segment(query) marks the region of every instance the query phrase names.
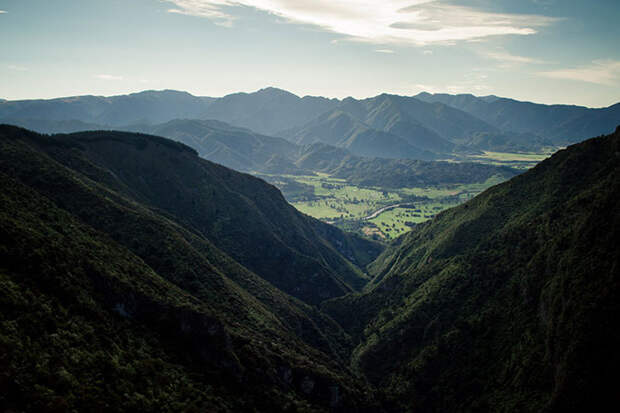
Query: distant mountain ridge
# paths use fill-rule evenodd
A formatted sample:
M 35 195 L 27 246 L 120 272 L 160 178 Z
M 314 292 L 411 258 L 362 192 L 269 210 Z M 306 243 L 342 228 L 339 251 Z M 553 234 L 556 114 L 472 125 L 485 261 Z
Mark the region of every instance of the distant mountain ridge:
M 342 100 L 308 96 L 300 97 L 280 89 L 270 87 L 251 93 L 236 93 L 219 98 L 197 97 L 184 92 L 170 91 L 147 91 L 128 95 L 108 97 L 84 96 L 47 100 L 10 101 L 0 102 L 0 121 L 30 127 L 43 132 L 78 131 L 96 125 L 109 129 L 139 125 L 155 125 L 177 119 L 217 120 L 264 135 L 285 137 L 293 142 L 307 144 L 322 142 L 348 149 L 356 155 L 429 160 L 483 150 L 516 152 L 538 151 L 545 147 L 563 146 L 576 142 L 583 136 L 593 136 L 611 132 L 620 120 L 620 104 L 598 109 L 564 105 L 543 105 L 492 96 L 454 95 L 420 93 L 413 97 L 384 94 L 365 99 L 346 98 Z M 65 122 L 61 126 L 53 121 Z
M 204 118 L 220 120 L 236 126 L 241 126 L 262 134 L 273 135 L 280 131 L 305 123 L 336 106 L 339 100 L 308 96 L 299 97 L 289 92 L 271 87 L 251 93 L 236 93 L 216 99 L 203 115 Z
M 613 131 L 620 121 L 620 103 L 604 108 L 590 108 L 573 105 L 546 105 L 493 96 L 485 97 L 479 97 L 469 94 L 456 95 L 420 93 L 414 98 L 428 102 L 445 104 L 473 115 L 503 131 L 534 134 L 547 139 L 558 145 L 564 145 L 575 142 L 583 136 L 594 136 Z
M 346 149 L 359 156 L 373 156 L 387 158 L 436 159 L 436 155 L 413 144 L 406 139 L 394 134 L 372 128 L 339 108 L 322 115 L 307 124 L 302 128 L 281 133 L 290 140 L 301 145 L 319 142 Z
M 107 126 L 118 126 L 136 123 L 159 123 L 178 118 L 200 118 L 214 99 L 209 97 L 198 97 L 185 92 L 170 90 L 161 91 L 145 91 L 137 93 L 107 97 L 95 96 L 83 96 L 67 97 L 45 100 L 32 100 L 8 101 L 0 103 L 0 121 L 6 122 L 12 119 L 18 119 L 42 121 L 76 121 Z
M 272 137 L 258 134 L 245 128 L 235 127 L 220 121 L 208 120 L 202 120 L 176 119 L 163 124 L 151 125 L 138 125 L 122 128 L 128 130 L 162 136 L 181 142 L 196 149 L 202 157 L 240 171 L 249 172 L 253 171 L 266 172 L 277 162 L 281 173 L 292 174 L 298 174 L 303 172 L 292 163 L 299 149 L 298 146 L 282 138 Z

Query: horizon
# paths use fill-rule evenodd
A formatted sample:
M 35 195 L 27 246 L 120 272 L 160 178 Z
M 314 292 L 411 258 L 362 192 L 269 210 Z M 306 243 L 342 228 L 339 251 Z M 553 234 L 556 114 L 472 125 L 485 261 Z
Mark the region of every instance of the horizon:
M 167 88 L 161 89 L 146 89 L 122 93 L 105 95 L 95 94 L 85 94 L 61 96 L 57 96 L 42 98 L 38 97 L 22 99 L 8 99 L 0 96 L 0 101 L 12 102 L 19 101 L 54 100 L 88 97 L 109 98 L 134 95 L 151 92 L 159 93 L 166 92 L 170 92 L 187 93 L 194 97 L 220 99 L 231 95 L 240 94 L 252 94 L 271 89 L 285 92 L 293 95 L 299 98 L 311 97 L 333 99 L 340 101 L 350 98 L 357 100 L 371 99 L 385 94 L 387 95 L 416 98 L 420 94 L 440 95 L 445 94 L 456 96 L 472 96 L 477 98 L 494 97 L 501 99 L 513 100 L 525 103 L 530 103 L 551 106 L 579 106 L 591 109 L 596 109 L 609 107 L 620 103 L 620 98 L 618 101 L 606 106 L 589 106 L 559 102 L 553 103 L 535 102 L 537 101 L 515 99 L 508 96 L 500 96 L 492 94 L 485 95 L 465 92 L 461 93 L 453 93 L 441 92 L 433 93 L 426 91 L 421 91 L 415 94 L 411 95 L 384 92 L 376 95 L 359 97 L 350 95 L 341 98 L 337 97 L 323 96 L 315 94 L 300 94 L 275 86 L 266 86 L 259 89 L 250 91 L 239 91 L 220 96 L 213 96 L 196 94 L 186 90 L 180 90 Z
M 6 40 L 0 47 L 0 92 L 6 100 L 45 99 L 84 95 L 109 96 L 165 89 L 187 91 L 196 96 L 219 97 L 238 92 L 251 93 L 269 84 L 300 96 L 321 96 L 340 99 L 350 96 L 360 100 L 384 93 L 413 96 L 421 92 L 499 96 L 536 103 L 604 107 L 617 103 L 620 96 L 620 52 L 615 41 L 620 35 L 617 19 L 620 15 L 620 5 L 613 0 L 589 1 L 526 0 L 520 1 L 461 0 L 351 0 L 339 2 L 316 1 L 310 6 L 303 0 L 274 1 L 254 0 L 135 0 L 131 1 L 63 0 L 59 2 L 0 0 L 0 34 Z

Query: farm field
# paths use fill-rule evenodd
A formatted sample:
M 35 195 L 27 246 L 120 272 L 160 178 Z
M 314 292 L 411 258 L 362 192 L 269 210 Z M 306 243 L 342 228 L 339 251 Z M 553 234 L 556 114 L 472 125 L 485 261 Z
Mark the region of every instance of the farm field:
M 367 227 L 373 228 L 372 226 L 378 230 L 377 234 L 381 233 L 383 238 L 389 239 L 394 238 L 409 231 L 414 226 L 427 220 L 431 219 L 439 212 L 447 208 L 458 205 L 458 202 L 448 202 L 440 203 L 423 201 L 421 202 L 412 204 L 412 206 L 408 207 L 390 209 L 367 221 Z M 367 234 L 377 231 L 372 231 L 363 227 L 362 231 Z
M 303 213 L 333 224 L 343 229 L 357 232 L 376 239 L 393 239 L 411 230 L 413 226 L 430 219 L 443 210 L 457 205 L 473 197 L 487 188 L 503 181 L 502 177 L 494 176 L 483 182 L 474 184 L 408 188 L 359 187 L 351 184 L 342 179 L 333 178 L 326 174 L 317 174 L 313 176 L 275 175 L 262 177 L 278 187 L 290 203 Z M 376 212 L 387 207 L 387 209 L 374 216 Z
M 466 158 L 470 161 L 491 164 L 493 165 L 506 166 L 519 169 L 528 169 L 534 166 L 551 155 L 560 148 L 554 148 L 541 153 L 521 153 L 499 152 L 486 151 L 481 155 L 472 155 Z
M 466 184 L 392 188 L 359 186 L 340 178 L 317 172 L 312 175 L 258 175 L 279 188 L 289 203 L 303 213 L 337 226 L 342 229 L 359 233 L 377 239 L 390 240 L 410 231 L 414 226 L 430 219 L 443 210 L 453 207 L 470 199 L 492 186 L 503 182 L 505 178 L 499 175 L 493 176 L 483 182 Z M 486 151 L 480 154 L 463 157 L 458 162 L 464 161 L 503 166 L 519 169 L 528 169 L 551 155 L 556 149 L 538 153 L 515 153 Z

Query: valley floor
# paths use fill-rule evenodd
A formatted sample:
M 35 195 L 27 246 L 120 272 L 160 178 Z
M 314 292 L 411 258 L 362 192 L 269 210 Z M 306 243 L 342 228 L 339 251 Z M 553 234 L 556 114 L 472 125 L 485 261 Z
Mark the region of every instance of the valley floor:
M 408 187 L 389 187 L 357 185 L 346 180 L 321 172 L 317 172 L 313 175 L 282 175 L 256 174 L 280 189 L 287 200 L 301 212 L 334 225 L 342 229 L 355 232 L 375 239 L 390 240 L 408 232 L 416 225 L 431 219 L 441 211 L 459 205 L 494 185 L 503 182 L 506 178 L 497 174 L 482 182 L 466 184 L 440 184 L 432 186 Z M 526 153 L 490 152 L 462 157 L 457 162 L 473 162 L 497 166 L 506 166 L 519 170 L 527 170 L 550 156 L 554 150 Z
M 287 200 L 301 212 L 341 228 L 378 239 L 393 239 L 409 231 L 417 224 L 427 221 L 443 210 L 456 206 L 504 180 L 502 176 L 494 176 L 483 182 L 473 184 L 441 185 L 426 187 L 413 187 L 391 188 L 359 186 L 323 173 L 312 176 L 278 175 L 259 175 L 280 189 Z

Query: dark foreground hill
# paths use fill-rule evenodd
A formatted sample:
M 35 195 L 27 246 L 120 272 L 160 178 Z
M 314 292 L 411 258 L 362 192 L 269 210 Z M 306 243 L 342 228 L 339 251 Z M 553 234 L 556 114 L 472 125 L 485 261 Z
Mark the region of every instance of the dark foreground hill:
M 191 148 L 165 139 L 142 135 L 106 132 L 45 136 L 4 125 L 0 129 L 0 226 L 0 309 L 0 406 L 25 411 L 131 411 L 232 410 L 279 410 L 285 407 L 350 407 L 365 399 L 364 382 L 355 378 L 346 368 L 348 338 L 336 323 L 292 295 L 312 303 L 357 289 L 365 283 L 364 274 L 342 254 L 363 265 L 378 253 L 378 246 L 301 215 L 286 203 L 276 189 L 261 181 L 200 159 Z
M 616 377 L 620 362 L 619 296 L 620 278 L 620 127 L 613 135 L 592 139 L 561 151 L 528 172 L 488 190 L 467 203 L 439 214 L 435 219 L 409 233 L 371 265 L 375 278 L 365 293 L 331 301 L 325 307 L 360 342 L 352 356 L 352 364 L 387 394 L 396 411 L 557 411 L 601 411 L 620 402 Z
M 374 278 L 363 292 L 341 296 L 365 281 L 353 261 L 362 267 L 376 252 L 373 245 L 289 210 L 278 191 L 261 181 L 200 159 L 189 147 L 161 138 L 135 134 L 103 132 L 45 136 L 14 127 L 0 127 L 0 406 L 11 411 L 364 411 L 373 412 L 522 411 L 601 411 L 618 403 L 616 372 L 620 366 L 619 292 L 620 186 L 620 132 L 566 148 L 531 170 L 489 190 L 465 204 L 444 212 L 400 239 L 369 266 Z M 312 304 L 327 298 L 318 308 L 291 296 L 295 293 Z
M 315 304 L 331 296 L 339 296 L 361 287 L 365 282 L 364 274 L 357 268 L 366 265 L 379 250 L 377 245 L 340 231 L 319 221 L 300 214 L 284 200 L 276 188 L 248 175 L 241 174 L 199 158 L 191 148 L 165 139 L 119 132 L 88 132 L 69 135 L 59 135 L 46 138 L 32 134 L 22 140 L 38 145 L 37 149 L 57 162 L 115 191 L 131 200 L 160 210 L 207 238 L 239 262 L 283 290 L 308 302 Z M 65 196 L 60 192 L 49 196 Z

